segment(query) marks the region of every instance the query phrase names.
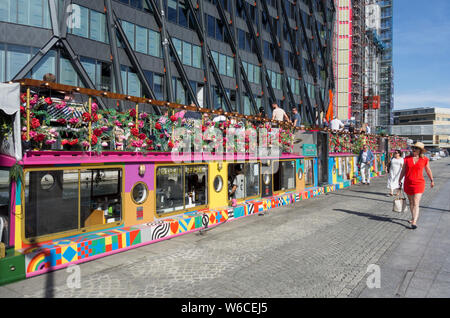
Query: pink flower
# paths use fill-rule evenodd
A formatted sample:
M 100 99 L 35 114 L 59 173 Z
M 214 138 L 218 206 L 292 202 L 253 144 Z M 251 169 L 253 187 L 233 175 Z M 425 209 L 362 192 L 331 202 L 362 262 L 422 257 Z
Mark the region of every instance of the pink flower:
M 92 102 L 91 107 L 92 112 L 97 112 L 98 109 L 98 105 L 95 103 L 93 103 Z
M 54 139 L 48 139 L 50 140 L 46 140 L 45 142 L 48 146 L 49 145 L 56 143 L 56 140 Z
M 148 117 L 148 114 L 144 112 L 145 113 L 141 113 L 140 116 L 141 119 L 144 119 Z
M 82 144 L 83 147 L 89 147 L 89 142 L 87 141 L 83 141 Z
M 108 143 L 106 142 L 102 142 L 102 144 L 100 144 L 104 147 L 107 147 L 108 145 Z
M 116 141 L 116 146 L 120 147 L 123 146 L 123 143 L 117 142 Z
M 66 106 L 66 102 L 62 101 L 64 102 L 59 103 L 61 104 L 56 104 L 55 107 L 57 110 L 61 110 L 65 108 Z
M 122 123 L 117 120 L 113 123 L 117 126 L 120 127 L 122 126 Z
M 75 125 L 75 124 L 79 123 L 79 119 L 77 118 L 71 118 L 69 121 L 69 123 Z
M 30 138 L 32 138 L 36 136 L 38 134 L 34 131 L 30 131 L 29 136 L 30 134 Z

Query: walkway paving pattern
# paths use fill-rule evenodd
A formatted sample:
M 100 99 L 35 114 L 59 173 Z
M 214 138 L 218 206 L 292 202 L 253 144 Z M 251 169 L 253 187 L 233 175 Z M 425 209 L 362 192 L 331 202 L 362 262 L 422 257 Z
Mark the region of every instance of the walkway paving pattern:
M 432 162 L 436 186 L 430 190 L 429 183 L 421 204 L 421 214 L 417 230 L 411 230 L 408 223 L 410 213 L 400 214 L 392 212 L 392 198 L 386 197 L 386 177 L 373 179 L 372 186 L 358 185 L 284 207 L 271 210 L 263 216 L 255 215 L 212 228 L 202 235 L 197 232 L 110 256 L 80 265 L 81 288 L 67 288 L 67 281 L 72 273 L 64 269 L 5 286 L 0 287 L 0 297 L 209 297 L 239 298 L 244 297 L 450 297 L 450 158 Z M 380 266 L 380 288 L 368 288 L 366 282 L 372 272 L 366 272 L 370 263 Z

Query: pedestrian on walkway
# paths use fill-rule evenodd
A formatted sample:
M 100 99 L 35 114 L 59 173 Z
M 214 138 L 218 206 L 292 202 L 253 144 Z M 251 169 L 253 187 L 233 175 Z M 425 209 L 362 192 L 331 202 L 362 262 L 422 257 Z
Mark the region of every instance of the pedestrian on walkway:
M 370 169 L 372 165 L 374 158 L 374 156 L 372 152 L 369 148 L 367 144 L 364 144 L 362 149 L 359 154 L 357 163 L 361 173 L 362 177 L 362 183 L 365 184 L 370 185 Z
M 404 164 L 404 160 L 402 157 L 401 150 L 396 150 L 394 154 L 394 156 L 391 160 L 388 165 L 388 181 L 387 186 L 390 191 L 390 193 L 386 195 L 389 196 L 393 196 L 394 192 L 394 190 L 401 191 L 401 188 L 399 188 L 399 183 L 404 181 L 400 180 L 400 175 Z
M 424 168 L 431 182 L 431 188 L 435 187 L 431 169 L 429 165 L 429 159 L 424 155 L 426 151 L 424 144 L 420 142 L 417 142 L 412 146 L 413 154 L 405 158 L 404 163 L 400 177 L 400 183 L 403 177 L 405 177 L 404 184 L 404 190 L 408 197 L 409 201 L 412 218 L 409 222 L 411 225 L 412 229 L 416 229 L 419 215 L 419 207 L 421 199 L 425 189 L 425 181 L 423 175 Z

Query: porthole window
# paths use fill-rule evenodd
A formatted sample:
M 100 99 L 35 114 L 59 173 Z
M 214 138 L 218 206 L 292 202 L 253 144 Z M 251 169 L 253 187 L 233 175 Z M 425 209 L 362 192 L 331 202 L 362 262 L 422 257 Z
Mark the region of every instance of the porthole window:
M 43 190 L 47 190 L 47 191 L 52 189 L 55 183 L 55 180 L 52 174 L 45 174 L 41 179 L 40 183 Z
M 145 183 L 141 182 L 137 182 L 133 187 L 132 192 L 132 198 L 135 204 L 143 204 L 146 200 L 148 196 L 149 192 L 147 187 Z
M 214 188 L 216 192 L 220 192 L 223 188 L 223 178 L 219 175 L 215 177 L 214 182 Z
M 299 168 L 298 173 L 298 179 L 300 179 L 300 181 L 303 177 L 303 169 L 301 168 Z

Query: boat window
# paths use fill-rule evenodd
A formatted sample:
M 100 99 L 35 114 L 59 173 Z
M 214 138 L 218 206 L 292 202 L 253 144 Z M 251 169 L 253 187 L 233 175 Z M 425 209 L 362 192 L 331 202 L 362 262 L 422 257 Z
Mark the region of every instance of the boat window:
M 101 226 L 121 220 L 122 169 L 117 168 L 108 169 L 88 169 L 84 170 L 78 169 L 67 170 L 33 171 L 27 172 L 25 176 L 25 194 L 24 198 L 25 212 L 25 237 L 32 241 L 42 236 L 57 235 L 62 232 L 75 231 L 94 226 Z
M 273 174 L 273 189 L 276 193 L 276 191 L 285 191 L 293 189 L 296 187 L 295 182 L 295 163 L 294 159 L 289 161 L 282 161 L 274 162 L 273 169 L 274 169 Z
M 236 164 L 229 164 L 228 169 L 229 180 L 228 183 L 229 195 L 230 199 L 244 199 L 249 197 L 258 196 L 260 193 L 260 170 L 259 163 L 238 163 Z
M 189 165 L 185 166 L 163 166 L 157 167 L 156 176 L 156 210 L 158 214 L 162 214 L 191 208 L 206 205 L 208 201 L 207 188 L 207 165 Z
M 147 187 L 145 183 L 141 182 L 137 182 L 133 187 L 131 193 L 132 191 L 132 198 L 135 204 L 142 204 L 147 200 L 149 192 Z
M 304 171 L 305 179 L 305 187 L 313 187 L 314 185 L 314 163 L 313 159 L 305 159 L 305 167 Z
M 91 169 L 80 171 L 81 202 L 80 206 L 81 210 L 81 227 L 87 227 L 111 223 L 121 220 L 121 178 L 122 169 Z
M 0 221 L 0 227 L 3 223 L 4 228 L 0 228 L 0 241 L 5 243 L 8 241 L 6 227 L 6 223 L 9 218 L 10 195 L 9 170 L 0 169 L 0 216 L 5 222 Z

